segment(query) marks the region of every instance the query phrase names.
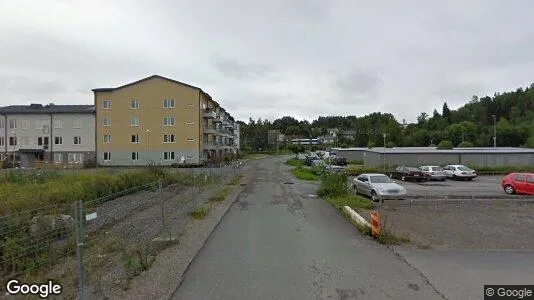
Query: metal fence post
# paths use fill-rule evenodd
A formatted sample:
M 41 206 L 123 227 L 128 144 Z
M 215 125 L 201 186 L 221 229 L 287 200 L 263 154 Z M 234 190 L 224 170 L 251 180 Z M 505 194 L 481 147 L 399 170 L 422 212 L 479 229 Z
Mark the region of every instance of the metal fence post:
M 164 206 L 163 187 L 163 183 L 161 178 L 159 179 L 158 180 L 158 188 L 160 200 L 161 210 L 161 233 L 164 234 L 165 230 L 165 221 Z
M 74 204 L 75 215 L 76 225 L 76 232 L 77 256 L 78 278 L 78 299 L 83 300 L 85 299 L 84 286 L 84 269 L 83 258 L 84 236 L 83 225 L 84 221 L 83 214 L 83 201 L 76 201 Z

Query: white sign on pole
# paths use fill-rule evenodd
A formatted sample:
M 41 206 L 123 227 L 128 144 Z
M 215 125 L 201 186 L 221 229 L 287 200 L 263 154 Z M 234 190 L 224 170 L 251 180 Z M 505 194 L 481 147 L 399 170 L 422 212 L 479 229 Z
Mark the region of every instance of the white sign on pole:
M 97 218 L 97 214 L 95 211 L 94 213 L 88 214 L 86 216 L 86 221 L 89 221 Z

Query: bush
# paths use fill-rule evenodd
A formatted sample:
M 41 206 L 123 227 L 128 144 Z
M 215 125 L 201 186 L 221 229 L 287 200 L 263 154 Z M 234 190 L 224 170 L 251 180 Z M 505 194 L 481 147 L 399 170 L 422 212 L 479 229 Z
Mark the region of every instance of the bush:
M 474 147 L 474 144 L 470 142 L 466 141 L 463 141 L 465 142 L 461 142 L 460 145 L 459 143 L 457 147 L 462 148 L 469 148 Z
M 447 140 L 443 140 L 438 144 L 437 149 L 444 150 L 449 150 L 454 148 L 454 147 L 451 141 Z
M 369 141 L 367 145 L 368 148 L 372 148 L 376 146 L 376 145 L 373 141 Z
M 392 142 L 387 142 L 386 144 L 386 148 L 394 148 L 395 146 L 396 145 Z
M 339 197 L 344 196 L 348 194 L 348 179 L 346 173 L 325 173 L 322 178 L 320 186 L 317 193 L 320 197 Z

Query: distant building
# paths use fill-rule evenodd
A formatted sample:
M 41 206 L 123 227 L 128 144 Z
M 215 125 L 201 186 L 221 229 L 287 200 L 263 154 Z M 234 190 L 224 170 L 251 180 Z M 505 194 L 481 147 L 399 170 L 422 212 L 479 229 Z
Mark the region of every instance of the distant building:
M 333 144 L 335 140 L 335 137 L 331 135 L 326 135 L 324 136 L 320 136 L 317 138 L 321 143 L 328 144 Z
M 29 105 L 17 105 L 0 107 L 0 156 L 2 160 L 8 159 L 11 164 L 27 168 L 35 167 L 37 162 L 51 162 L 61 165 L 77 164 L 82 165 L 86 161 L 95 159 L 95 111 L 93 105 L 79 105 L 31 104 Z
M 328 134 L 332 136 L 336 137 L 339 132 L 339 129 L 335 128 L 331 128 L 327 129 Z

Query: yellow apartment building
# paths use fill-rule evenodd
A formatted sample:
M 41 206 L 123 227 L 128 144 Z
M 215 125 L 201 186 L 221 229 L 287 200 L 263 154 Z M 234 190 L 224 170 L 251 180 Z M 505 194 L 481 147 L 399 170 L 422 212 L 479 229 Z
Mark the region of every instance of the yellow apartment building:
M 239 149 L 239 126 L 232 117 L 222 107 L 200 88 L 158 75 L 154 75 L 119 87 L 93 89 L 96 115 L 96 130 L 95 139 L 97 161 L 99 165 L 110 166 L 129 166 L 153 164 L 170 165 L 175 163 L 198 164 L 237 153 Z

